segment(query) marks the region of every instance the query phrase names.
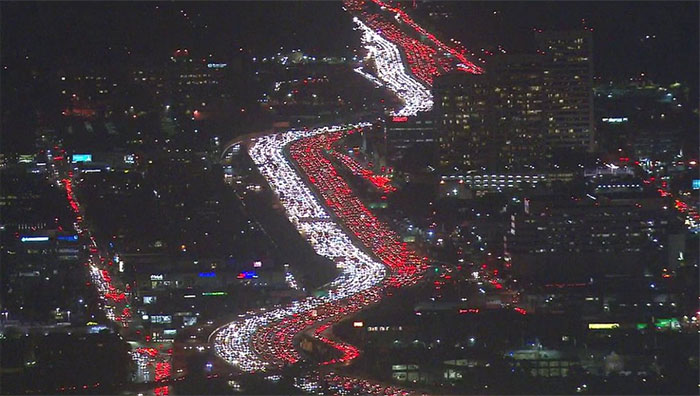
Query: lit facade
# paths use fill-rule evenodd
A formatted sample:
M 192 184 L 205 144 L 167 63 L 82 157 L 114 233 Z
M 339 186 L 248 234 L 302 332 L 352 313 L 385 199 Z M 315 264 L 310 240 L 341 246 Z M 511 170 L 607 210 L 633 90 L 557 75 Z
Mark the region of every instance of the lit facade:
M 434 87 L 435 115 L 441 164 L 445 169 L 466 170 L 481 168 L 511 170 L 548 167 L 567 157 L 554 154 L 591 151 L 594 147 L 594 126 L 592 80 L 592 43 L 589 31 L 540 33 L 537 37 L 538 46 L 546 49 L 531 55 L 506 55 L 494 58 L 489 64 L 488 73 L 483 75 L 446 75 L 435 79 Z
M 544 90 L 543 65 L 541 57 L 530 55 L 506 56 L 495 60 L 488 75 L 454 75 L 436 79 L 435 89 L 436 107 L 435 114 L 438 127 L 441 165 L 459 168 L 463 170 L 484 167 L 491 169 L 506 168 L 519 168 L 545 163 L 547 156 L 545 145 L 547 132 L 544 112 L 546 95 Z
M 540 52 L 544 54 L 545 63 L 544 76 L 544 87 L 546 95 L 545 110 L 547 117 L 547 143 L 551 148 L 567 151 L 592 151 L 594 147 L 594 126 L 592 81 L 593 75 L 592 48 L 592 32 L 585 30 L 557 31 L 538 33 L 536 39 Z

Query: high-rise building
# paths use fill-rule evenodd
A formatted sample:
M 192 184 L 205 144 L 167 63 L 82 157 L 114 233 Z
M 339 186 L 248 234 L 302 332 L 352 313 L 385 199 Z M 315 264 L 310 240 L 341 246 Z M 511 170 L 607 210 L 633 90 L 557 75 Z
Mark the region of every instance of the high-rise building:
M 489 86 L 485 75 L 458 74 L 449 73 L 434 79 L 433 89 L 435 126 L 437 130 L 439 154 L 440 158 L 439 165 L 444 168 L 453 168 L 461 170 L 470 169 L 487 160 L 487 149 L 492 148 L 492 131 L 486 126 L 486 117 L 489 107 L 487 103 Z
M 510 55 L 495 60 L 492 65 L 492 87 L 495 98 L 492 109 L 495 113 L 494 120 L 496 133 L 500 138 L 497 143 L 501 146 L 499 158 L 499 163 L 508 169 L 521 169 L 534 166 L 539 168 L 545 164 L 549 153 L 545 144 L 547 139 L 547 132 L 544 127 L 545 119 L 546 93 L 544 89 L 544 80 L 542 71 L 543 59 L 535 55 Z
M 486 75 L 446 74 L 435 79 L 433 90 L 435 104 L 434 113 L 440 153 L 440 165 L 449 170 L 464 171 L 482 168 L 508 171 L 549 168 L 573 157 L 571 153 L 582 153 L 593 150 L 594 121 L 593 110 L 591 44 L 590 31 L 567 31 L 538 34 L 537 39 L 540 48 L 537 54 L 499 56 L 490 61 Z
M 505 56 L 493 62 L 487 75 L 448 75 L 436 79 L 434 87 L 436 126 L 439 131 L 439 142 L 441 157 L 441 165 L 467 170 L 482 167 L 493 169 L 508 169 L 528 167 L 541 164 L 546 158 L 547 152 L 544 147 L 546 130 L 544 115 L 543 62 L 540 56 L 529 55 Z
M 589 30 L 573 30 L 569 31 L 554 31 L 537 33 L 535 38 L 540 51 L 546 60 L 544 72 L 544 87 L 546 95 L 545 108 L 547 115 L 547 143 L 552 149 L 562 151 L 593 151 L 594 145 L 593 91 L 592 34 Z

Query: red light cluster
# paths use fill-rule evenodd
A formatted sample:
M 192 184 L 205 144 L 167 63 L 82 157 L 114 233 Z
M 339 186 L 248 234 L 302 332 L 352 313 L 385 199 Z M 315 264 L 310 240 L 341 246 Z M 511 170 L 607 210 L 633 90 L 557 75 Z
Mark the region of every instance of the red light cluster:
M 383 192 L 388 193 L 396 191 L 396 187 L 390 185 L 391 179 L 385 176 L 375 175 L 372 170 L 366 169 L 353 158 L 340 152 L 334 151 L 331 155 L 338 160 L 349 169 L 352 173 L 354 175 L 362 177 L 367 180 Z

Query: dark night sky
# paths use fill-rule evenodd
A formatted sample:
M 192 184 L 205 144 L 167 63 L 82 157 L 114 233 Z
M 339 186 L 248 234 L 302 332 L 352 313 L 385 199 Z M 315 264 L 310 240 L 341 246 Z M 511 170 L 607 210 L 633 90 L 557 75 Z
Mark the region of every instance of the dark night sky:
M 643 72 L 657 82 L 672 82 L 676 80 L 686 80 L 695 88 L 698 84 L 698 64 L 700 2 L 694 1 L 679 2 L 635 1 L 582 2 L 574 1 L 544 2 L 495 2 L 452 2 L 449 7 L 462 15 L 464 22 L 460 34 L 463 44 L 475 43 L 474 48 L 480 48 L 480 43 L 494 41 L 510 49 L 521 50 L 533 40 L 532 28 L 537 27 L 544 30 L 582 28 L 581 20 L 585 19 L 587 26 L 594 28 L 594 65 L 596 75 L 613 78 L 624 78 Z M 656 39 L 640 41 L 647 35 L 656 35 Z M 494 16 L 495 9 L 501 12 Z
M 123 62 L 126 55 L 125 46 L 132 52 L 131 59 L 153 59 L 157 64 L 177 47 L 188 47 L 212 52 L 223 58 L 241 46 L 268 53 L 281 45 L 298 47 L 319 54 L 340 52 L 349 41 L 350 18 L 341 9 L 339 2 L 214 2 L 203 3 L 87 2 L 66 3 L 50 2 L 2 2 L 2 61 L 5 66 L 28 53 L 33 59 L 47 67 L 76 60 L 98 66 Z M 594 29 L 595 64 L 596 74 L 604 77 L 623 78 L 643 71 L 659 82 L 686 81 L 693 87 L 698 86 L 698 38 L 699 2 L 567 2 L 484 2 L 460 1 L 447 4 L 456 16 L 451 23 L 457 26 L 451 30 L 468 47 L 479 48 L 490 43 L 502 43 L 509 49 L 523 49 L 532 38 L 531 27 L 536 26 L 544 29 L 581 27 L 581 17 Z M 640 41 L 646 34 L 657 35 L 656 40 Z M 189 18 L 184 17 L 180 11 L 184 10 Z

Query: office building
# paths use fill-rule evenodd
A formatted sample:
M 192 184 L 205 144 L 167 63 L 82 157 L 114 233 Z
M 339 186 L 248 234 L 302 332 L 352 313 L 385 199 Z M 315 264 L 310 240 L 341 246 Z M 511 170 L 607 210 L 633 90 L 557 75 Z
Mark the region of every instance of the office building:
M 593 74 L 592 51 L 592 33 L 587 30 L 573 30 L 571 31 L 554 31 L 537 33 L 535 38 L 540 51 L 546 61 L 544 72 L 544 87 L 546 95 L 545 110 L 547 117 L 547 145 L 557 151 L 592 151 L 594 147 L 593 97 L 592 82 Z
M 538 50 L 538 54 L 504 55 L 492 59 L 485 75 L 449 74 L 436 78 L 433 89 L 435 104 L 434 114 L 436 125 L 441 165 L 445 170 L 464 171 L 476 169 L 514 171 L 525 169 L 538 169 L 579 164 L 572 153 L 582 154 L 593 149 L 593 107 L 591 46 L 590 31 L 541 33 L 537 36 L 538 44 L 548 51 Z
M 402 155 L 408 150 L 415 148 L 420 150 L 423 156 L 434 158 L 436 153 L 437 143 L 435 137 L 435 126 L 433 118 L 429 114 L 419 113 L 418 115 L 410 117 L 402 116 L 397 116 L 389 117 L 384 124 L 384 137 L 385 151 L 390 158 Z
M 640 275 L 658 273 L 664 268 L 675 268 L 678 264 L 677 258 L 683 256 L 685 247 L 683 232 L 667 200 L 652 193 L 631 192 L 564 199 L 557 196 L 528 199 L 524 200 L 522 212 L 512 214 L 511 226 L 504 239 L 506 255 L 512 258 L 512 269 L 526 276 L 533 276 L 542 281 L 570 278 L 581 280 L 604 275 Z

